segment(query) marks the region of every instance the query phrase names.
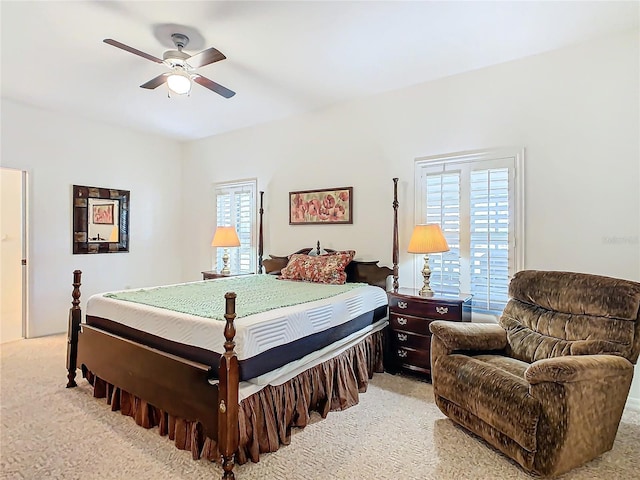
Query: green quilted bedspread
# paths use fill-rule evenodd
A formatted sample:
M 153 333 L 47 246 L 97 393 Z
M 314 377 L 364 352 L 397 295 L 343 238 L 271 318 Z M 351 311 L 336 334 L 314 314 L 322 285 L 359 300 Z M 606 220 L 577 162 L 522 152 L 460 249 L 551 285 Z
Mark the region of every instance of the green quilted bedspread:
M 330 285 L 282 280 L 270 275 L 246 275 L 220 280 L 212 280 L 168 286 L 157 287 L 104 294 L 105 297 L 147 305 L 212 319 L 224 320 L 225 306 L 225 293 L 234 291 L 237 295 L 236 304 L 236 317 L 244 317 L 278 308 L 314 301 L 338 295 L 364 285 L 356 283 L 350 283 L 342 285 Z

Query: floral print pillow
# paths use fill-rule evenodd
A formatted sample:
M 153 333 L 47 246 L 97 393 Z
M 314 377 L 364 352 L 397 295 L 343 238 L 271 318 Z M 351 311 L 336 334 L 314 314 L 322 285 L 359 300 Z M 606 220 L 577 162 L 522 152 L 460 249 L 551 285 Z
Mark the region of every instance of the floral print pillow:
M 286 267 L 281 270 L 281 278 L 292 280 L 299 280 L 318 283 L 335 284 L 344 284 L 346 280 L 345 268 L 351 261 L 356 251 L 347 251 L 343 252 L 338 252 L 329 255 L 313 256 L 302 254 L 292 254 Z

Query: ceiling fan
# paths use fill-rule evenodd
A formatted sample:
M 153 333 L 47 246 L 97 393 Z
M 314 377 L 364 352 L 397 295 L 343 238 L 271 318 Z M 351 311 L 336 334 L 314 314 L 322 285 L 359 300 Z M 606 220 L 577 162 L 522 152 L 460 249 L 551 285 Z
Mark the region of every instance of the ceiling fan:
M 188 54 L 182 50 L 189 42 L 189 36 L 179 33 L 174 33 L 170 36 L 177 50 L 164 51 L 163 60 L 112 39 L 103 39 L 106 43 L 157 63 L 165 65 L 172 70 L 161 74 L 140 86 L 146 89 L 154 89 L 167 82 L 169 90 L 175 94 L 184 95 L 190 92 L 193 81 L 226 98 L 234 96 L 235 92 L 195 72 L 197 68 L 222 60 L 226 58 L 221 52 L 212 47 L 193 55 Z

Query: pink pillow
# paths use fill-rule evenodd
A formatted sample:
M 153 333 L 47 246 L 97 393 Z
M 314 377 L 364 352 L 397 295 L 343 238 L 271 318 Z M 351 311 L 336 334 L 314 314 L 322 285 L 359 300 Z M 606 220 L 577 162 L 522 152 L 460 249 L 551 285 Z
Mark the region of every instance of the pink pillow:
M 318 283 L 337 284 L 345 284 L 346 278 L 345 267 L 349 264 L 355 255 L 355 251 L 348 251 L 328 255 L 312 256 L 301 254 L 293 254 L 290 259 L 286 267 L 281 270 L 281 279 L 299 280 Z

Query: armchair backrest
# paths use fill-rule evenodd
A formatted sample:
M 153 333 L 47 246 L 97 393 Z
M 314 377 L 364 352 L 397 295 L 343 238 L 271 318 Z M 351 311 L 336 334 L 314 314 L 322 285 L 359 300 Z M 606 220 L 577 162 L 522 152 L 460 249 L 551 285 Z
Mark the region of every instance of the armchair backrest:
M 541 359 L 567 355 L 610 354 L 622 356 L 635 364 L 640 352 L 640 283 L 596 275 L 569 272 L 525 270 L 515 274 L 509 285 L 510 299 L 500 319 L 500 323 L 507 332 L 508 345 L 506 354 L 530 363 Z

